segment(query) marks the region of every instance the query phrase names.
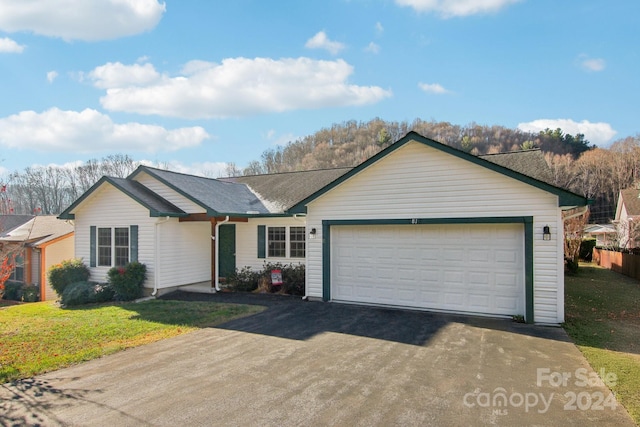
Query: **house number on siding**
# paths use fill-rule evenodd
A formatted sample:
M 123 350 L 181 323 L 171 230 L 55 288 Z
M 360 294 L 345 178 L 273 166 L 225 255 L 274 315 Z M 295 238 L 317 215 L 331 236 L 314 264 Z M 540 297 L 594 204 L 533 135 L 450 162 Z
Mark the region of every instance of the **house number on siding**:
M 419 220 L 417 218 L 413 218 L 412 220 L 411 218 L 411 224 L 418 224 Z

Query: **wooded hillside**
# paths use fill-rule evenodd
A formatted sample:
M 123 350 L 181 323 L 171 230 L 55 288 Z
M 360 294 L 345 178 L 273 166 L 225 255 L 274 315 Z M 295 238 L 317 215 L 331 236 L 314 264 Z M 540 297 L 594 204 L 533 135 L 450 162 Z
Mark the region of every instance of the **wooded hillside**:
M 614 216 L 617 197 L 620 190 L 631 186 L 640 179 L 640 135 L 625 138 L 615 142 L 610 148 L 596 148 L 580 134 L 574 135 L 566 134 L 560 129 L 542 131 L 538 134 L 497 126 L 482 126 L 474 123 L 464 126 L 455 125 L 445 122 L 425 121 L 418 119 L 412 122 L 387 122 L 377 118 L 367 122 L 349 121 L 329 127 L 281 147 L 265 151 L 258 160 L 252 161 L 244 170 L 230 163 L 225 176 L 247 175 L 355 166 L 401 138 L 411 130 L 435 140 L 477 155 L 535 148 L 541 148 L 552 170 L 555 184 L 595 200 L 590 217 L 592 222 L 606 223 Z M 97 160 L 92 160 L 72 168 L 52 166 L 27 168 L 23 171 L 14 171 L 7 182 L 0 184 L 0 205 L 4 211 L 19 214 L 59 214 L 104 175 L 125 177 L 140 164 L 126 155 L 116 154 Z
M 542 150 L 553 172 L 554 184 L 583 195 L 595 201 L 591 208 L 591 222 L 607 223 L 614 217 L 617 197 L 620 190 L 632 186 L 640 177 L 640 135 L 615 141 L 609 149 L 598 148 L 590 144 L 582 134 L 570 135 L 559 129 L 548 129 L 537 134 L 498 126 L 484 126 L 473 123 L 465 126 L 454 125 L 446 122 L 425 121 L 417 119 L 412 122 L 387 122 L 380 119 L 375 119 L 368 122 L 349 121 L 322 129 L 315 133 L 279 148 L 265 151 L 260 160 L 253 161 L 243 171 L 231 166 L 227 172 L 231 175 L 248 175 L 303 170 L 355 166 L 401 138 L 408 132 L 413 130 L 422 135 L 476 155 L 537 148 Z

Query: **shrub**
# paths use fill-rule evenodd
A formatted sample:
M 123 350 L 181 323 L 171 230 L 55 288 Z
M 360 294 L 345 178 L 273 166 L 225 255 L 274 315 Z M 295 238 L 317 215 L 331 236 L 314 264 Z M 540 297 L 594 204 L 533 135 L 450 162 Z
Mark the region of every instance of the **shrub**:
M 141 297 L 143 289 L 142 286 L 146 277 L 146 266 L 138 262 L 131 262 L 122 267 L 113 267 L 108 272 L 109 283 L 113 288 L 115 295 L 115 299 L 119 301 L 129 301 Z
M 76 282 L 67 286 L 64 291 L 61 297 L 61 303 L 67 306 L 74 306 L 93 303 L 112 301 L 114 297 L 114 293 L 112 288 L 109 284 L 93 282 L 94 281 L 85 281 L 81 282 Z
M 53 265 L 48 272 L 49 283 L 56 293 L 61 296 L 68 285 L 78 282 L 86 282 L 88 279 L 90 274 L 88 269 L 81 259 L 73 259 L 63 261 L 59 264 Z
M 302 264 L 292 264 L 284 265 L 280 263 L 267 263 L 265 262 L 261 271 L 256 271 L 246 266 L 238 270 L 227 279 L 227 287 L 234 291 L 247 292 L 251 292 L 258 289 L 262 292 L 280 292 L 293 295 L 304 296 L 305 274 L 305 266 Z M 279 286 L 273 286 L 271 283 L 271 270 L 281 270 L 282 274 L 283 284 Z
M 253 270 L 249 267 L 246 266 L 241 269 L 237 269 L 226 279 L 226 287 L 234 291 L 245 292 L 251 292 L 257 289 L 260 273 Z
M 579 258 L 586 261 L 592 261 L 593 249 L 596 245 L 596 239 L 583 239 L 580 246 Z
M 5 285 L 3 299 L 7 300 L 22 301 L 23 289 L 21 283 L 13 282 L 6 282 Z
M 61 297 L 61 303 L 67 306 L 73 306 L 87 304 L 96 302 L 96 295 L 95 290 L 96 282 L 83 281 L 73 283 L 66 286 Z
M 22 291 L 23 295 L 22 296 L 22 300 L 25 302 L 37 302 L 39 299 L 40 294 L 38 285 L 30 284 L 32 285 L 27 285 L 23 286 Z

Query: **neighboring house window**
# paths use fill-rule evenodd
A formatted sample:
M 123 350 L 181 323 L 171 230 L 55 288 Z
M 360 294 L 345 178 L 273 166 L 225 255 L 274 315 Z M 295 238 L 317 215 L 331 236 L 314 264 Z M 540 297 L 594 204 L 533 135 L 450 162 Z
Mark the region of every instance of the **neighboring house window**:
M 286 257 L 286 227 L 268 227 L 268 257 Z
M 305 241 L 306 229 L 304 226 L 300 227 L 267 227 L 267 237 L 266 241 L 267 247 L 267 257 L 282 258 L 287 257 L 287 252 L 290 258 L 304 258 L 306 253 L 306 245 Z M 259 245 L 264 244 L 260 237 L 260 226 L 258 241 Z M 258 257 L 262 257 L 259 250 Z
M 8 280 L 11 281 L 20 282 L 24 282 L 24 259 L 22 255 L 18 255 L 15 259 L 14 268 L 13 272 Z
M 306 227 L 290 227 L 290 233 L 289 231 L 290 241 L 290 258 L 305 258 L 305 243 Z
M 98 256 L 98 266 L 123 266 L 129 262 L 129 228 L 98 228 L 97 244 Z

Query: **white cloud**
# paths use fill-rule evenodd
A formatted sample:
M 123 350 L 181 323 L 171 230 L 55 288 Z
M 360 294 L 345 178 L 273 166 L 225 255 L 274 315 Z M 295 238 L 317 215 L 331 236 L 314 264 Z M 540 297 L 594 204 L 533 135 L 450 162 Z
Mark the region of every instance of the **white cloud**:
M 12 39 L 4 37 L 6 38 L 0 38 L 0 53 L 22 53 L 26 47 L 24 45 L 20 45 Z M 0 14 L 1 16 L 1 11 Z
M 384 28 L 382 24 L 380 22 L 376 22 L 375 27 L 376 31 L 378 34 L 382 34 L 384 32 Z
M 141 33 L 153 29 L 159 22 L 166 9 L 166 4 L 154 0 L 21 0 L 0 0 L 0 30 L 7 32 L 29 31 L 41 35 L 62 38 L 66 40 L 84 40 L 89 41 L 113 39 Z
M 430 84 L 420 82 L 418 85 L 420 89 L 424 91 L 425 93 L 434 94 L 445 94 L 450 93 L 450 91 L 446 89 L 441 85 L 436 83 Z
M 580 66 L 584 69 L 588 71 L 594 72 L 598 72 L 604 70 L 606 66 L 606 61 L 601 58 L 591 58 L 586 55 L 580 55 L 578 58 L 578 62 Z
M 395 0 L 396 4 L 413 8 L 416 12 L 435 12 L 444 18 L 448 18 L 458 16 L 466 16 L 478 14 L 496 12 L 521 0 Z
M 46 77 L 48 82 L 51 83 L 58 77 L 58 73 L 54 70 L 47 72 Z
M 97 67 L 87 75 L 93 80 L 95 86 L 102 89 L 117 88 L 135 86 L 145 86 L 158 81 L 161 77 L 152 64 L 147 63 L 142 65 L 138 64 L 130 65 L 125 65 L 119 62 L 113 63 L 110 62 L 102 66 Z
M 126 150 L 153 152 L 162 151 L 176 151 L 184 148 L 197 146 L 210 135 L 201 127 L 188 127 L 169 130 L 161 126 L 136 123 L 115 124 L 110 117 L 92 109 L 86 109 L 79 112 L 61 110 L 57 108 L 52 108 L 41 113 L 26 111 L 0 119 L 0 145 L 10 148 L 45 151 L 84 152 Z
M 109 64 L 97 68 L 90 73 L 98 87 L 107 88 L 107 93 L 100 100 L 103 107 L 109 110 L 185 118 L 224 118 L 303 109 L 311 109 L 372 104 L 391 96 L 391 91 L 375 86 L 359 86 L 346 83 L 354 68 L 343 60 L 321 61 L 303 58 L 288 58 L 276 60 L 267 58 L 232 58 L 223 60 L 221 64 L 198 61 L 192 61 L 185 65 L 181 76 L 171 77 L 165 74 L 158 75 L 150 64 L 145 64 L 145 70 L 136 69 L 139 65 L 130 66 Z
M 380 46 L 373 42 L 370 42 L 365 48 L 364 50 L 371 53 L 378 54 L 380 50 Z
M 565 133 L 574 135 L 578 133 L 584 134 L 586 139 L 590 142 L 599 145 L 605 144 L 611 141 L 617 132 L 608 123 L 600 122 L 592 123 L 586 120 L 579 122 L 569 119 L 540 119 L 529 122 L 517 124 L 519 129 L 526 132 L 539 132 L 549 128 L 553 130 L 560 128 Z
M 311 49 L 325 49 L 333 55 L 335 55 L 345 48 L 344 44 L 339 42 L 333 41 L 329 39 L 324 31 L 320 31 L 311 38 L 306 42 L 305 47 Z

